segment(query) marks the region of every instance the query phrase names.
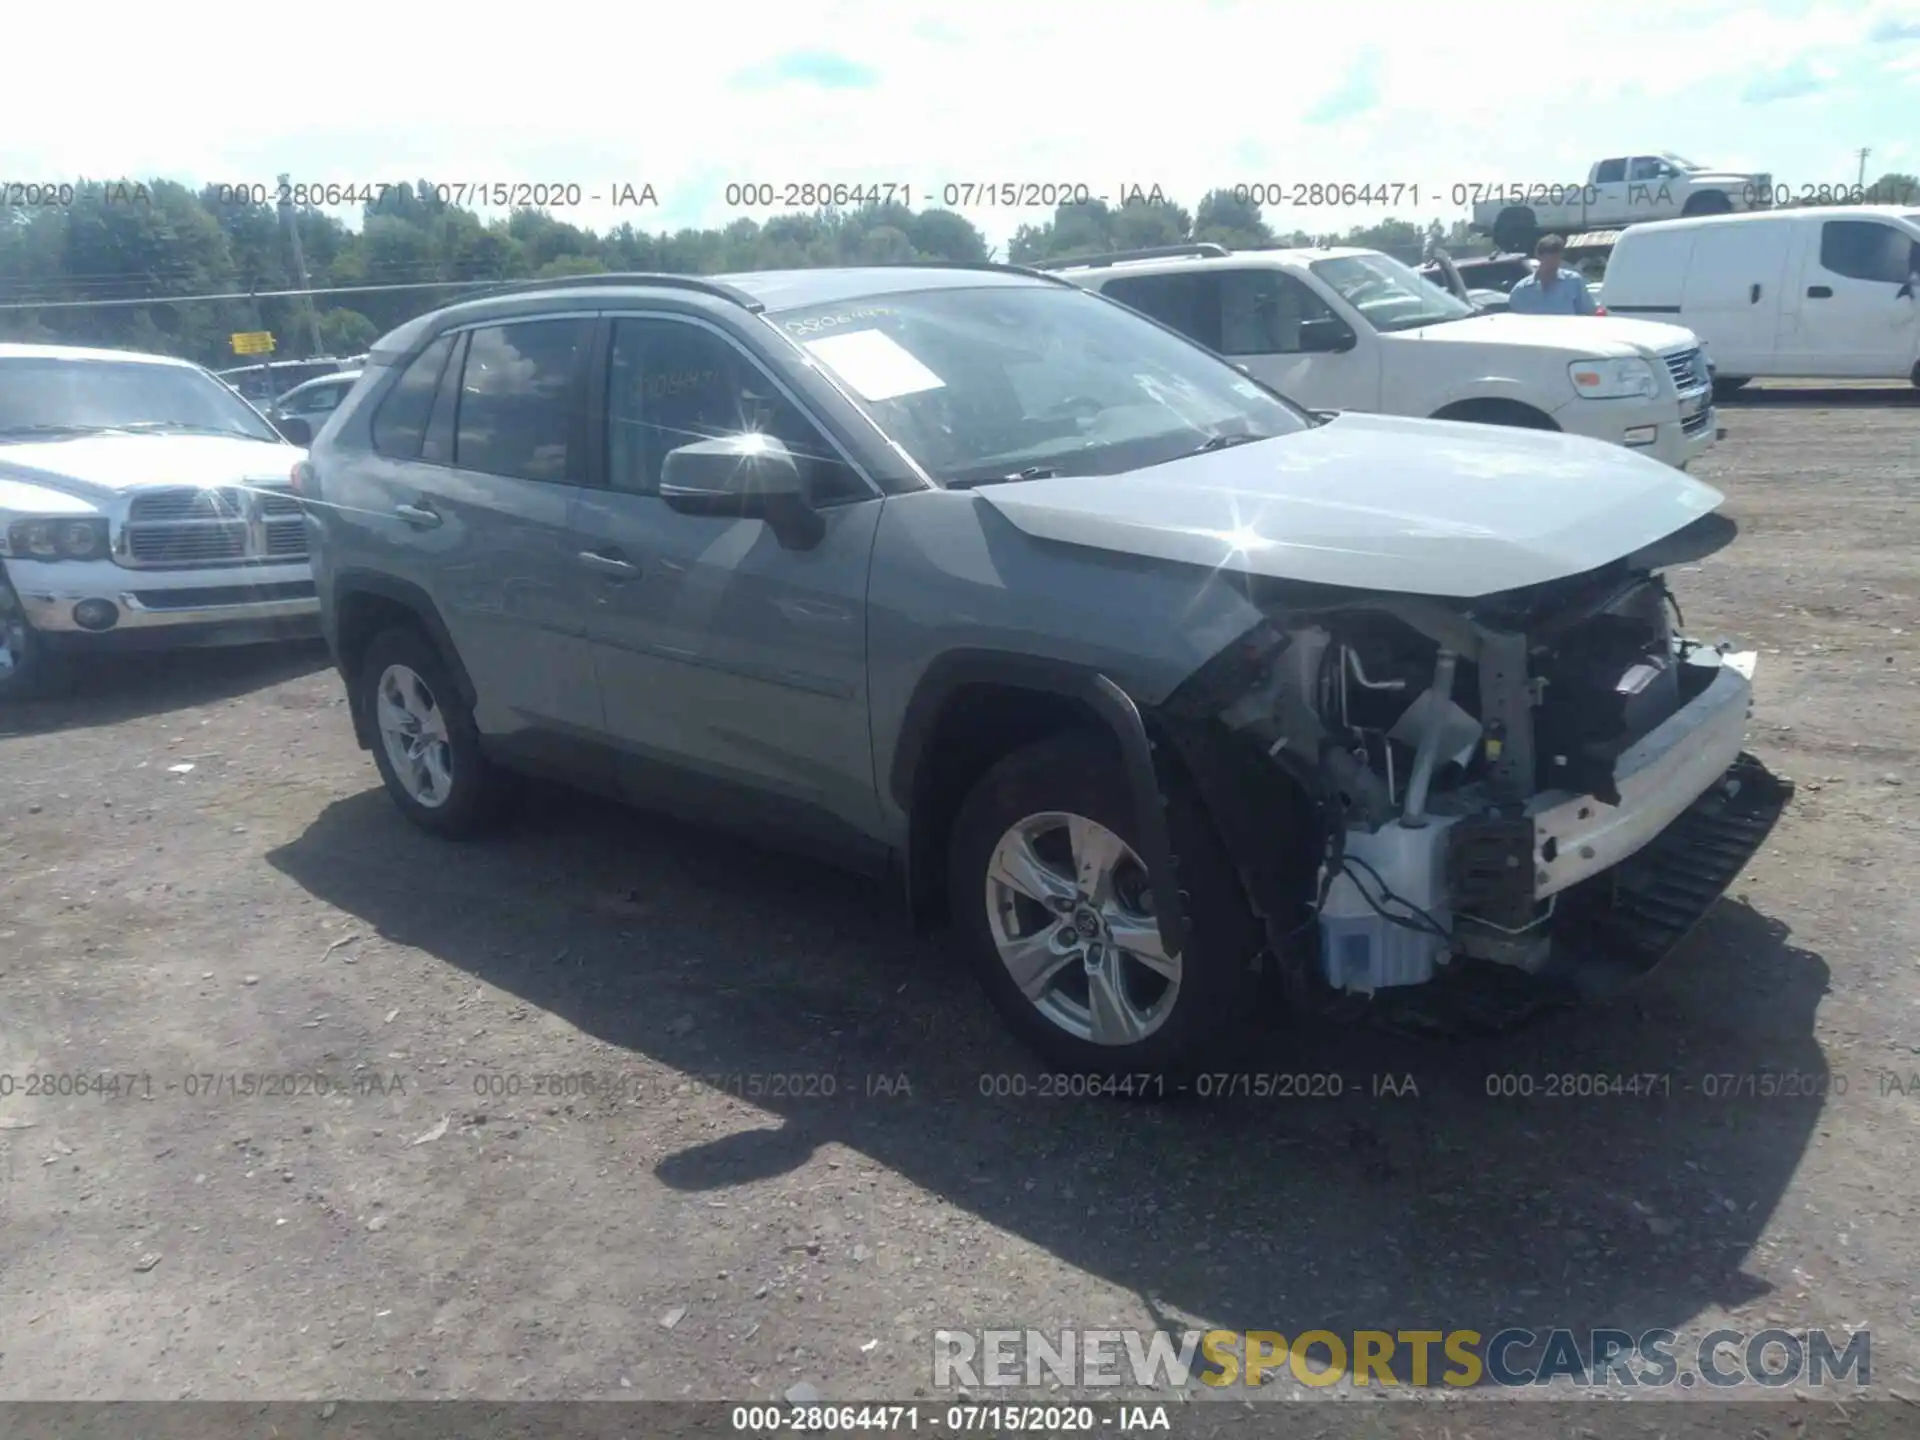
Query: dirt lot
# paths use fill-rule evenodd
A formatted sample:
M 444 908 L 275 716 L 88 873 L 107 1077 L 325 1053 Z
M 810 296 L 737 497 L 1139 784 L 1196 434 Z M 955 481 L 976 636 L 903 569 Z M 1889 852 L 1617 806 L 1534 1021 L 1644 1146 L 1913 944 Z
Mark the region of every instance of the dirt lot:
M 1702 466 L 1744 528 L 1735 548 L 1675 578 L 1690 629 L 1761 648 L 1753 748 L 1800 789 L 1773 840 L 1685 949 L 1633 996 L 1499 1041 L 1417 1042 L 1365 1033 L 1274 1034 L 1272 1069 L 1340 1074 L 1341 1099 L 1149 1106 L 1035 1097 L 1040 1080 L 965 978 L 866 883 L 584 798 L 542 792 L 513 836 L 457 849 L 405 828 L 349 734 L 339 682 L 319 653 L 210 653 L 98 673 L 79 699 L 0 714 L 0 1077 L 0 1285 L 0 1398 L 772 1398 L 805 1381 L 831 1399 L 931 1394 L 932 1332 L 973 1326 L 1372 1329 L 1873 1327 L 1873 1393 L 1920 1396 L 1920 885 L 1919 407 L 1907 392 L 1756 390 L 1723 413 L 1731 434 Z M 1666 1074 L 1665 1096 L 1542 1099 L 1549 1074 Z M 29 1075 L 125 1076 L 120 1094 L 27 1095 Z M 320 1076 L 328 1093 L 238 1094 L 231 1076 Z M 597 1078 L 596 1094 L 535 1093 L 545 1076 Z M 1534 1098 L 1490 1098 L 1488 1077 L 1526 1076 Z M 1319 1395 L 1280 1377 L 1259 1396 Z M 1376 1074 L 1418 1091 L 1375 1099 Z

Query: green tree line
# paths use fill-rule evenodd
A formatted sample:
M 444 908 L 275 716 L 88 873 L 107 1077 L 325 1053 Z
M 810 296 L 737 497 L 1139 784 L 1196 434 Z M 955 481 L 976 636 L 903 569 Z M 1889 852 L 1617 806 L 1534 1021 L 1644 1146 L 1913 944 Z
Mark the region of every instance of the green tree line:
M 1461 255 L 1491 248 L 1460 220 L 1449 226 L 1390 218 L 1341 232 L 1276 231 L 1255 205 L 1222 188 L 1209 192 L 1191 210 L 1160 198 L 1061 205 L 1044 221 L 1020 225 L 1000 257 L 972 221 L 954 211 L 887 204 L 734 220 L 723 227 L 651 232 L 626 224 L 598 233 L 532 208 L 491 220 L 440 199 L 430 181 L 392 185 L 363 209 L 357 229 L 319 208 L 282 209 L 210 186 L 197 191 L 176 181 L 76 181 L 69 203 L 0 210 L 0 307 L 0 340 L 90 345 L 177 354 L 217 368 L 234 364 L 228 337 L 237 331 L 271 331 L 281 358 L 362 352 L 380 334 L 457 296 L 459 290 L 428 288 L 305 298 L 250 298 L 257 293 L 300 288 L 293 250 L 294 232 L 312 288 L 516 280 L 613 271 L 700 273 L 924 260 L 1042 262 L 1103 251 L 1205 241 L 1243 248 L 1335 243 L 1377 248 L 1413 262 L 1437 244 Z M 57 302 L 152 298 L 155 304 L 56 309 Z M 243 293 L 239 300 L 169 304 L 164 297 Z M 1912 193 L 1913 177 L 1895 175 L 1878 183 Z

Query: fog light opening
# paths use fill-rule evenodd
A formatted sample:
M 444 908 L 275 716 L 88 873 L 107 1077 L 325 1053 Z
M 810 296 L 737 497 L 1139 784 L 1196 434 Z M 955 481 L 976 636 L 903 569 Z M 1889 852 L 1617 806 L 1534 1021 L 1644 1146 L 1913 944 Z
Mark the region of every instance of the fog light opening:
M 90 598 L 76 603 L 73 612 L 74 622 L 82 629 L 95 632 L 111 629 L 118 623 L 119 609 L 113 602 L 98 598 Z
M 1625 442 L 1628 446 L 1642 446 L 1649 445 L 1655 442 L 1658 432 L 1656 426 L 1640 426 L 1627 429 L 1624 436 Z

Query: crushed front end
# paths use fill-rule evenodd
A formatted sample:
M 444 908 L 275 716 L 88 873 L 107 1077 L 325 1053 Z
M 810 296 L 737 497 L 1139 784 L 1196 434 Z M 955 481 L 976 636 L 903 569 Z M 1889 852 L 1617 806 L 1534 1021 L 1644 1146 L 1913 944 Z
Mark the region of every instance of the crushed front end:
M 1184 685 L 1156 718 L 1208 797 L 1283 966 L 1300 989 L 1322 996 L 1386 997 L 1469 974 L 1535 994 L 1600 994 L 1653 968 L 1710 908 L 1769 833 L 1790 791 L 1743 750 L 1756 657 L 1685 638 L 1665 582 L 1654 569 L 1625 560 L 1582 575 L 1466 602 L 1391 595 L 1315 594 L 1290 586 L 1256 598 L 1268 618 Z

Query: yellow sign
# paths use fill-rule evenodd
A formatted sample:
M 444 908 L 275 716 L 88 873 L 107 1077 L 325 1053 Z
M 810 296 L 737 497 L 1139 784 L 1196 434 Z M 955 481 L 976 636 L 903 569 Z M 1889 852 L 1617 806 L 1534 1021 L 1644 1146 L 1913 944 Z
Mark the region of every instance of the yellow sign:
M 239 332 L 231 335 L 231 344 L 233 352 L 240 355 L 273 353 L 275 346 L 275 340 L 272 332 Z

